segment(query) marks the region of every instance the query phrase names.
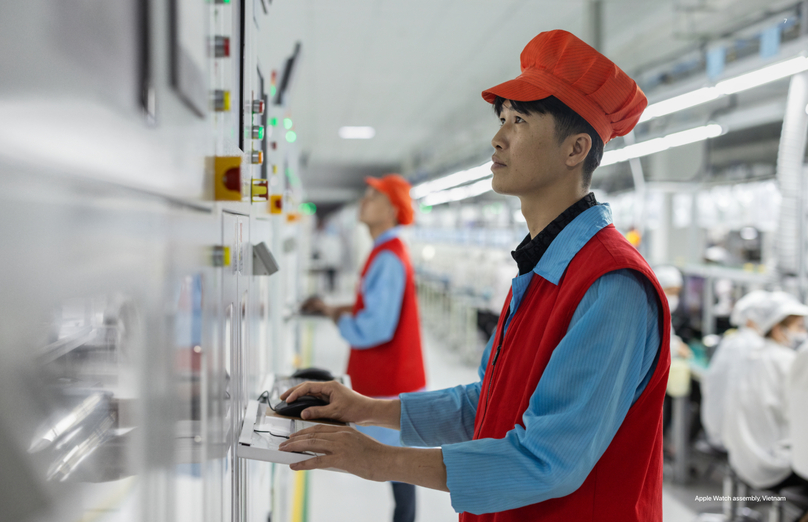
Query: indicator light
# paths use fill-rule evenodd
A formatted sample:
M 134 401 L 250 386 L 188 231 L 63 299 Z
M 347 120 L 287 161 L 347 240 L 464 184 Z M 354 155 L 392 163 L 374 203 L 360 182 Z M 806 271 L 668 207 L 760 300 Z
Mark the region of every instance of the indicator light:
M 221 267 L 230 266 L 231 260 L 231 255 L 230 248 L 226 246 L 213 246 L 211 252 L 211 262 L 214 267 Z
M 292 128 L 293 124 L 292 120 L 290 118 L 286 118 L 283 120 L 284 128 L 288 130 Z
M 299 205 L 299 209 L 302 214 L 307 215 L 315 215 L 317 208 L 315 204 L 310 202 L 306 202 L 308 203 L 303 203 Z
M 277 70 L 272 70 L 271 75 L 271 84 L 274 85 L 276 84 L 277 76 Z
M 280 194 L 275 194 L 270 196 L 270 200 L 269 207 L 271 214 L 282 214 L 283 210 L 283 204 L 282 200 L 283 196 Z
M 264 201 L 268 201 L 269 196 L 268 181 L 263 179 L 251 179 L 251 198 L 253 202 Z
M 271 146 L 272 150 L 277 150 L 277 142 L 273 142 L 275 141 L 271 142 Z
M 212 43 L 213 55 L 217 58 L 224 58 L 230 56 L 230 38 L 225 36 L 214 36 L 212 39 Z
M 221 112 L 226 112 L 230 110 L 230 91 L 226 90 L 215 90 L 213 93 L 213 100 L 214 110 Z
M 255 114 L 262 114 L 264 113 L 265 105 L 263 100 L 253 100 L 252 103 L 252 113 Z
M 230 4 L 230 0 L 215 0 L 215 4 Z
M 264 138 L 264 127 L 260 125 L 253 125 L 251 131 L 251 135 L 252 139 L 257 140 L 263 140 Z
M 251 154 L 251 163 L 254 164 L 262 164 L 263 162 L 263 152 L 261 151 L 252 151 Z
M 295 132 L 290 130 L 286 134 L 286 138 L 287 142 L 291 143 L 295 142 L 297 137 Z
M 274 97 L 276 93 L 276 87 L 275 85 L 271 85 L 270 88 L 270 97 Z
M 278 122 L 277 118 L 274 117 L 270 119 L 270 125 L 274 127 L 275 125 L 276 127 Z
M 277 175 L 278 169 L 277 165 L 272 165 L 272 173 Z

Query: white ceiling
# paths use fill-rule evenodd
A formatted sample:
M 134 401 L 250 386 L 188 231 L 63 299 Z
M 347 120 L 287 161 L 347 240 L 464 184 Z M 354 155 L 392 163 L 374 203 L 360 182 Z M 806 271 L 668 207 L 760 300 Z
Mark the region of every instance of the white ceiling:
M 321 195 L 331 187 L 351 188 L 361 187 L 363 176 L 395 169 L 416 177 L 437 175 L 449 168 L 474 161 L 491 153 L 489 142 L 497 124 L 488 104 L 481 99 L 480 91 L 519 74 L 519 54 L 526 43 L 539 32 L 557 28 L 568 30 L 586 39 L 586 0 L 274 0 L 263 34 L 267 35 L 266 57 L 278 67 L 298 39 L 302 44 L 302 53 L 289 104 L 304 161 L 303 183 Z M 642 66 L 694 47 L 692 35 L 708 31 L 718 31 L 772 7 L 772 0 L 603 0 L 604 52 L 630 74 Z M 377 130 L 372 140 L 340 140 L 336 131 L 343 125 L 370 125 Z M 683 5 L 702 6 L 695 10 L 682 10 Z

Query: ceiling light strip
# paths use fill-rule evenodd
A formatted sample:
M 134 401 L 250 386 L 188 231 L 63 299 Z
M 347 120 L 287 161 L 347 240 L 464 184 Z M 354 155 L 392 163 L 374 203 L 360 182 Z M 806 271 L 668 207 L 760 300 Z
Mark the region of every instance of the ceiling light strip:
M 744 91 L 778 80 L 803 72 L 808 71 L 808 57 L 800 56 L 785 61 L 766 66 L 760 69 L 718 82 L 714 87 L 705 87 L 649 105 L 643 113 L 639 121 L 642 122 L 683 110 L 721 98 L 728 95 Z
M 673 148 L 702 141 L 719 136 L 724 132 L 722 126 L 715 123 L 678 132 L 672 134 L 638 143 L 623 148 L 605 152 L 599 166 L 609 165 L 642 157 Z M 478 196 L 492 190 L 492 176 L 489 172 L 484 179 L 467 185 L 431 192 L 421 199 L 420 204 L 427 206 L 434 206 L 446 203 L 458 201 Z M 447 176 L 436 181 L 451 177 Z M 487 164 L 478 168 L 491 165 Z
M 701 141 L 719 136 L 724 132 L 720 124 L 708 124 L 708 125 L 679 132 L 627 146 L 622 148 L 605 152 L 599 166 L 604 166 L 646 156 L 672 148 Z
M 432 193 L 428 195 L 421 200 L 421 205 L 432 206 L 439 205 L 445 203 L 463 200 L 480 195 L 492 190 L 492 176 L 489 171 L 488 177 L 474 183 L 437 192 Z
M 411 189 L 410 194 L 413 199 L 420 199 L 432 193 L 450 189 L 486 177 L 491 176 L 491 167 L 494 162 L 489 162 L 473 168 L 458 172 L 417 185 Z

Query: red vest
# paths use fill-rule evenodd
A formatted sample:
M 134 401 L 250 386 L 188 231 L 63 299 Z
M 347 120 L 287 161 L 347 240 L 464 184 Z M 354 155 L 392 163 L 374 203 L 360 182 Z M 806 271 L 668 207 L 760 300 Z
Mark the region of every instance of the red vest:
M 488 364 L 476 413 L 474 439 L 503 437 L 517 424 L 524 426 L 522 417 L 555 348 L 565 335 L 574 312 L 589 287 L 602 275 L 620 269 L 631 269 L 644 275 L 654 286 L 658 295 L 658 304 L 664 315 L 660 330 L 662 340 L 655 370 L 650 381 L 627 415 L 612 441 L 580 487 L 571 494 L 520 508 L 484 515 L 460 514 L 461 522 L 481 521 L 604 522 L 653 522 L 662 520 L 662 409 L 670 361 L 670 315 L 664 294 L 647 263 L 613 226 L 609 225 L 597 233 L 574 257 L 556 286 L 539 276 L 534 276 L 503 338 L 500 334 L 509 310 L 510 292 L 500 317 L 496 337 Z M 493 365 L 497 346 L 502 343 L 498 359 Z
M 396 255 L 404 266 L 406 279 L 399 320 L 393 337 L 390 341 L 374 347 L 365 349 L 351 348 L 347 371 L 354 390 L 364 395 L 377 397 L 394 396 L 400 393 L 413 392 L 425 387 L 426 383 L 421 344 L 421 339 L 413 268 L 405 244 L 398 238 L 394 238 L 375 247 L 370 254 L 361 273 L 362 281 L 375 258 L 381 251 L 387 250 Z M 362 286 L 360 282 L 353 311 L 354 316 L 364 308 Z

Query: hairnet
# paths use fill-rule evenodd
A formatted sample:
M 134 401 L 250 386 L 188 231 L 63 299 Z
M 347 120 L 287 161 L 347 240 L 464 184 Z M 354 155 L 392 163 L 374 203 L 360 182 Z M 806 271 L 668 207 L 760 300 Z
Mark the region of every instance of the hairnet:
M 765 335 L 775 326 L 791 315 L 804 316 L 808 315 L 808 307 L 799 302 L 794 296 L 784 292 L 771 292 L 768 297 L 758 304 L 754 305 L 754 314 L 756 317 L 752 319 L 758 327 L 761 333 Z
M 683 279 L 680 271 L 676 267 L 668 265 L 661 266 L 654 267 L 654 272 L 662 289 L 673 287 L 681 287 L 683 283 Z
M 735 304 L 731 313 L 730 322 L 736 326 L 744 326 L 749 321 L 753 322 L 756 328 L 757 328 L 761 321 L 761 317 L 766 315 L 760 312 L 761 305 L 765 310 L 765 301 L 770 298 L 770 292 L 758 290 L 749 293 L 740 298 Z

